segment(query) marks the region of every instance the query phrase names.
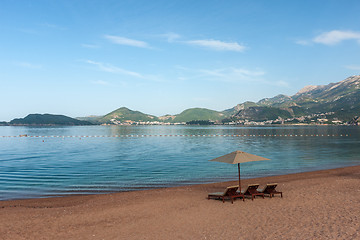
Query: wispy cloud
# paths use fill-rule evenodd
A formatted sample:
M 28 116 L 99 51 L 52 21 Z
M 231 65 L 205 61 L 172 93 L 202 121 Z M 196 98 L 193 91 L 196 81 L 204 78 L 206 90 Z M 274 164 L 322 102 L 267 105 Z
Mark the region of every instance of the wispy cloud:
M 67 28 L 54 24 L 47 23 L 44 23 L 40 25 L 45 27 L 54 29 L 59 30 L 66 30 Z
M 187 44 L 204 47 L 214 50 L 221 51 L 230 51 L 243 52 L 246 48 L 246 47 L 236 42 L 225 42 L 217 40 L 210 39 L 208 40 L 196 40 L 186 41 Z
M 345 68 L 352 70 L 359 70 L 360 72 L 360 65 L 347 65 L 349 66 L 345 66 Z
M 258 70 L 248 70 L 243 68 L 239 68 L 229 67 L 231 68 L 226 68 L 211 70 L 206 70 L 202 69 L 198 71 L 208 76 L 217 77 L 222 80 L 225 81 L 251 80 L 255 77 L 259 77 L 264 76 L 265 72 Z
M 270 85 L 281 87 L 285 87 L 287 88 L 289 87 L 289 83 L 285 81 L 279 80 L 278 81 L 270 82 Z
M 39 35 L 39 32 L 33 29 L 27 28 L 22 28 L 17 30 L 23 33 L 34 35 Z
M 312 44 L 312 42 L 307 40 L 296 40 L 295 43 L 300 45 L 307 46 Z
M 181 37 L 180 35 L 172 32 L 167 33 L 161 35 L 161 36 L 166 38 L 168 42 L 173 42 L 177 40 Z
M 164 81 L 161 76 L 157 75 L 146 74 L 142 74 L 137 72 L 127 70 L 123 68 L 118 67 L 111 64 L 93 61 L 91 60 L 81 60 L 84 61 L 86 63 L 96 66 L 100 71 L 111 73 L 125 75 L 131 77 L 137 78 L 138 79 L 147 80 L 155 82 L 164 82 Z
M 44 31 L 51 30 L 61 31 L 68 30 L 66 29 L 68 28 L 57 25 L 48 23 L 40 23 L 42 24 L 38 24 L 31 27 L 33 28 L 24 28 L 16 29 L 19 31 L 23 33 L 34 35 L 41 35 L 45 34 Z
M 85 62 L 89 64 L 91 64 L 97 66 L 100 70 L 111 73 L 116 73 L 130 76 L 138 78 L 143 78 L 145 77 L 141 74 L 136 72 L 126 70 L 122 68 L 117 67 L 110 64 L 103 63 L 90 60 L 86 60 Z
M 43 66 L 39 64 L 35 64 L 27 62 L 14 62 L 14 65 L 24 68 L 31 69 L 41 69 L 42 67 Z
M 136 47 L 144 48 L 148 48 L 150 47 L 147 42 L 131 39 L 127 38 L 118 36 L 109 35 L 105 35 L 104 38 L 115 44 L 131 46 Z
M 249 69 L 231 67 L 214 69 L 194 69 L 188 68 L 181 66 L 177 66 L 177 70 L 178 69 L 182 71 L 184 76 L 191 76 L 191 80 L 192 79 L 200 79 L 212 81 L 228 82 L 251 81 L 255 79 L 258 79 L 265 75 L 265 72 L 260 70 L 247 70 Z M 182 79 L 185 80 L 185 78 Z
M 212 69 L 193 69 L 180 66 L 175 67 L 182 72 L 182 76 L 177 78 L 182 81 L 191 80 L 215 81 L 219 82 L 232 83 L 258 83 L 272 86 L 285 87 L 289 87 L 289 84 L 285 81 L 280 80 L 276 81 L 271 81 L 266 79 L 266 72 L 260 69 L 251 70 L 249 69 L 233 67 L 222 68 Z M 190 77 L 183 77 L 185 76 L 192 76 Z
M 93 81 L 92 83 L 98 85 L 108 86 L 109 84 L 110 83 L 102 80 L 95 80 L 97 81 Z
M 351 31 L 347 31 L 333 30 L 334 31 L 325 32 L 317 36 L 313 39 L 313 42 L 328 45 L 335 45 L 343 41 L 348 40 L 356 40 L 360 45 L 360 32 Z
M 82 47 L 87 48 L 93 49 L 100 48 L 100 46 L 92 44 L 81 44 Z

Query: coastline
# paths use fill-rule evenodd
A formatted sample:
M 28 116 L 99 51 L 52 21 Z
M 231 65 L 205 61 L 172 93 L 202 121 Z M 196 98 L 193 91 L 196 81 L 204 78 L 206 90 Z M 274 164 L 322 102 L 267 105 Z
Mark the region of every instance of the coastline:
M 232 205 L 230 201 L 206 200 L 207 193 L 221 191 L 228 186 L 236 184 L 236 181 L 138 191 L 109 194 L 89 195 L 19 200 L 0 201 L 0 239 L 187 239 L 298 239 L 301 233 L 301 239 L 355 239 L 360 237 L 360 191 L 359 187 L 360 179 L 360 165 L 357 166 L 259 178 L 242 180 L 242 188 L 251 183 L 259 183 L 261 188 L 266 183 L 277 182 L 279 190 L 283 192 L 283 197 L 266 198 L 247 199 L 245 201 L 237 200 Z
M 151 124 L 153 123 L 143 124 L 138 123 L 134 124 L 94 124 L 74 125 L 68 124 L 70 125 L 58 124 L 11 124 L 7 122 L 0 122 L 0 126 L 17 127 L 62 127 L 85 126 L 174 126 L 178 125 L 195 126 L 228 126 L 232 127 L 235 126 L 240 127 L 267 126 L 271 127 L 280 126 L 360 126 L 359 124 L 344 123 L 340 124 L 330 123 L 295 123 L 273 124 L 259 124 L 262 122 L 255 122 L 252 124 L 208 124 L 202 125 L 204 124 L 199 124 L 175 123 L 157 123 Z

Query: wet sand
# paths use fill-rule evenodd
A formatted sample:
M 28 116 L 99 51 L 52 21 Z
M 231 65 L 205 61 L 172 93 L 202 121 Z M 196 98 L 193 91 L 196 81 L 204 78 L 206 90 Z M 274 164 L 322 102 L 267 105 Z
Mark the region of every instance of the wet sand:
M 243 188 L 249 183 L 259 183 L 260 187 L 267 183 L 275 182 L 279 183 L 278 189 L 284 193 L 282 197 L 248 199 L 244 201 L 238 199 L 232 205 L 230 201 L 207 200 L 207 193 L 222 191 L 228 186 L 236 185 L 236 181 L 228 182 L 151 190 L 99 195 L 63 197 L 54 198 L 5 201 L 0 201 L 0 239 L 162 239 L 360 239 L 360 166 L 337 169 L 243 180 L 242 184 Z

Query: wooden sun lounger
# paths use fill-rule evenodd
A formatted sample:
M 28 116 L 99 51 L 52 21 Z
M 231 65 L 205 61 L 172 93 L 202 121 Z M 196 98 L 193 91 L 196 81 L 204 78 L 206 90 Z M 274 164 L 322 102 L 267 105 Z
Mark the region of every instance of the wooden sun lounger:
M 237 192 L 238 188 L 238 186 L 229 186 L 231 187 L 227 187 L 224 192 L 220 192 L 210 193 L 208 195 L 208 199 L 213 198 L 218 199 L 222 199 L 223 203 L 224 203 L 225 198 L 230 198 L 232 203 L 233 203 L 233 200 L 237 198 L 241 198 L 242 197 L 244 202 L 244 195 L 241 193 Z
M 280 194 L 282 198 L 282 192 L 276 190 L 276 188 L 278 184 L 276 183 L 272 183 L 270 184 L 266 184 L 266 186 L 262 189 L 258 191 L 265 194 L 268 194 L 270 197 L 271 198 L 276 194 Z
M 257 196 L 262 196 L 264 199 L 264 193 L 258 192 L 257 189 L 259 186 L 259 184 L 250 184 L 246 189 L 242 191 L 242 195 L 243 194 L 246 196 L 251 196 L 252 200 Z

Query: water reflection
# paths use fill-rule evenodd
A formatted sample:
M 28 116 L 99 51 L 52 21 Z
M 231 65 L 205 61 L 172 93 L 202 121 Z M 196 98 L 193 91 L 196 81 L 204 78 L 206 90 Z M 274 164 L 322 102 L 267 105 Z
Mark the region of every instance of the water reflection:
M 360 164 L 359 127 L 313 126 L 248 127 L 202 126 L 87 126 L 85 127 L 0 127 L 0 136 L 16 136 L 23 134 L 38 136 L 96 136 L 139 135 L 139 137 L 107 137 L 91 138 L 81 137 L 67 138 L 0 138 L 0 199 L 39 197 L 51 195 L 63 195 L 71 193 L 92 193 L 122 191 L 208 182 L 237 179 L 237 168 L 229 164 L 209 162 L 209 160 L 236 150 L 241 150 L 271 159 L 271 161 L 242 164 L 241 171 L 242 178 L 256 177 L 356 165 Z M 214 136 L 212 135 L 231 135 L 225 137 Z M 200 137 L 191 135 L 207 135 Z M 158 135 L 168 135 L 162 138 Z M 171 135 L 182 135 L 176 137 Z

